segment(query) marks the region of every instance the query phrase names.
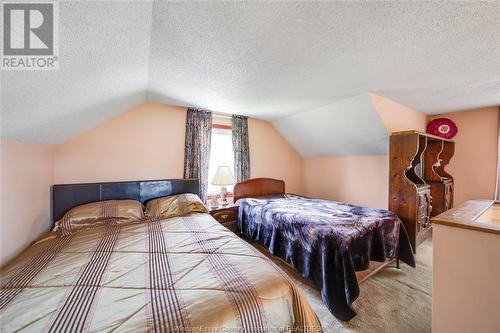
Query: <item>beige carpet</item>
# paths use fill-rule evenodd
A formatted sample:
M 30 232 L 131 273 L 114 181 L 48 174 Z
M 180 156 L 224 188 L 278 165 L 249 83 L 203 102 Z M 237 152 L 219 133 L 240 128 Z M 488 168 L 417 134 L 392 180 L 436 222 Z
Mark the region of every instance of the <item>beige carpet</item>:
M 319 293 L 308 280 L 301 277 L 295 270 L 279 259 L 273 257 L 264 249 L 257 245 L 256 247 L 284 269 L 306 296 L 319 318 L 325 332 L 399 332 L 403 333 L 410 332 L 431 332 L 432 265 L 432 240 L 430 239 L 419 246 L 416 258 L 416 270 L 402 263 L 400 271 L 393 266 L 387 267 L 360 285 L 360 297 L 353 303 L 358 315 L 351 320 L 347 322 L 339 321 L 332 315 L 324 304 Z

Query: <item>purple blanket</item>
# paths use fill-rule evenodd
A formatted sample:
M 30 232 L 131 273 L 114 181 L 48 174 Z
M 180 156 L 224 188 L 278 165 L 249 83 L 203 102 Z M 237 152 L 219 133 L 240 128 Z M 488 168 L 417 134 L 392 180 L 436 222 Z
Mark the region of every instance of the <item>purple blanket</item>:
M 320 290 L 323 300 L 333 314 L 339 319 L 348 320 L 356 315 L 352 304 L 359 294 L 359 288 L 355 272 L 367 269 L 371 260 L 384 261 L 389 258 L 398 258 L 414 268 L 415 263 L 411 247 L 404 227 L 399 219 L 394 213 L 380 209 L 374 209 L 337 202 L 317 199 L 311 199 L 293 195 L 273 196 L 241 199 L 236 203 L 240 206 L 238 220 L 238 230 L 244 236 L 258 242 L 264 246 L 273 254 L 287 261 L 305 277 L 312 281 Z

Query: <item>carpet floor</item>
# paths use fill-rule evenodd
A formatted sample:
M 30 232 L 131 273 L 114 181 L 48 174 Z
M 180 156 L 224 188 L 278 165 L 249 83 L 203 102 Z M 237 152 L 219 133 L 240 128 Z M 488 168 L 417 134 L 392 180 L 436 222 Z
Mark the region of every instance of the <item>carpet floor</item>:
M 401 269 L 397 269 L 394 265 L 385 268 L 360 285 L 360 295 L 353 305 L 358 314 L 352 320 L 345 322 L 337 319 L 332 315 L 324 304 L 318 291 L 313 285 L 282 260 L 272 256 L 262 247 L 253 243 L 262 253 L 269 257 L 287 273 L 302 291 L 318 316 L 325 332 L 396 332 L 405 333 L 416 332 L 420 333 L 431 332 L 432 267 L 432 240 L 428 239 L 418 247 L 418 252 L 416 256 L 416 269 L 412 268 L 401 262 Z

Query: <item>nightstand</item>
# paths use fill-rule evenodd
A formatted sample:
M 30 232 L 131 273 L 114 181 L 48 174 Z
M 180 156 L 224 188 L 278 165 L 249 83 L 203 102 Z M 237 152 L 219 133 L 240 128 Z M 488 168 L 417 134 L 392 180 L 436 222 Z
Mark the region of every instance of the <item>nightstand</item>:
M 224 226 L 232 231 L 236 233 L 236 223 L 238 212 L 238 206 L 233 204 L 229 204 L 226 206 L 221 206 L 221 205 L 216 208 L 207 207 L 210 215 L 216 220 Z

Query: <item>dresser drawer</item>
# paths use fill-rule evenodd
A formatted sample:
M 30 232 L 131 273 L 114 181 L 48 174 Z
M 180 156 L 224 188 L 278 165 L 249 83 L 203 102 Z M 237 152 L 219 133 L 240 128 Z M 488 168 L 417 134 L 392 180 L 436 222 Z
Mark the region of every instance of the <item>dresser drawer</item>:
M 225 223 L 236 221 L 236 210 L 232 209 L 227 209 L 229 210 L 226 210 L 215 212 L 211 214 L 216 220 L 222 224 L 227 224 Z

